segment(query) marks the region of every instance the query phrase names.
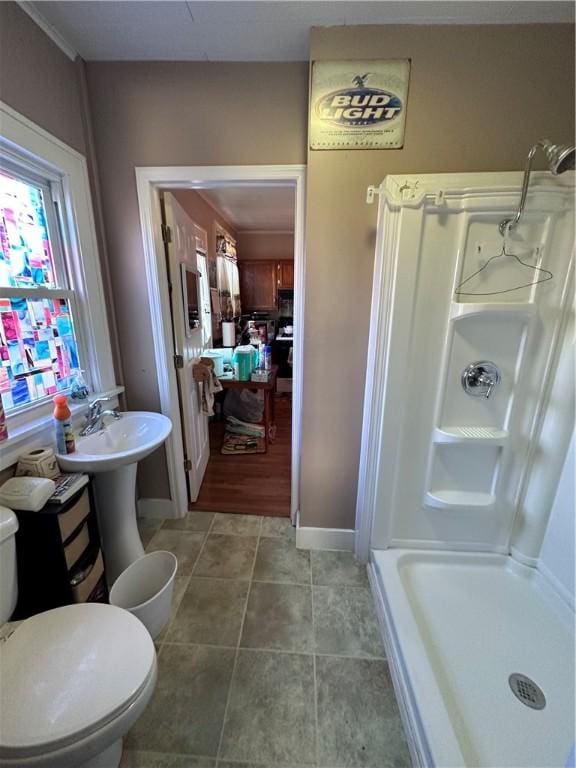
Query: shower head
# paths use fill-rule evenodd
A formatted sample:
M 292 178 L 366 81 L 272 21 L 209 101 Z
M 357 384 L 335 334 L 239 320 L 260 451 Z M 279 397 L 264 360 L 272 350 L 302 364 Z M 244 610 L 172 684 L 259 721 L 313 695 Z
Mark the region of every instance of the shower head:
M 528 154 L 524 174 L 521 196 L 518 210 L 513 218 L 502 220 L 499 225 L 499 230 L 502 236 L 504 236 L 518 225 L 525 206 L 532 161 L 536 151 L 540 148 L 545 152 L 548 163 L 548 168 L 553 175 L 559 175 L 569 170 L 574 170 L 575 164 L 576 147 L 568 145 L 556 145 L 546 139 L 542 139 L 533 145 Z
M 559 175 L 569 170 L 574 170 L 575 166 L 576 147 L 567 145 L 555 145 L 545 139 L 538 143 L 541 145 L 546 155 L 551 173 L 555 175 Z

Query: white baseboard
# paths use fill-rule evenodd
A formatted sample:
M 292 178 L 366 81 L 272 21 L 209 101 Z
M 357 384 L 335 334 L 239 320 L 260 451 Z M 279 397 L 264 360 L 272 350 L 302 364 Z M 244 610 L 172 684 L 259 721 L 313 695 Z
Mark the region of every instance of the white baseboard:
M 298 525 L 296 531 L 296 547 L 300 549 L 325 550 L 331 550 L 354 551 L 355 539 L 355 531 L 347 529 L 319 528 L 313 527 L 302 527 Z
M 148 518 L 170 518 L 183 517 L 185 513 L 179 516 L 173 500 L 167 499 L 142 498 L 137 501 L 137 516 Z

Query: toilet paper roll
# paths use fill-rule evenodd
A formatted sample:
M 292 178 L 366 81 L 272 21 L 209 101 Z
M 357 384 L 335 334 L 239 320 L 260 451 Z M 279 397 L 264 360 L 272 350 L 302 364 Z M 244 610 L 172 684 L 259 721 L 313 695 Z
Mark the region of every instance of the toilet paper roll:
M 234 347 L 236 344 L 236 336 L 235 323 L 231 322 L 222 322 L 223 344 L 224 347 Z
M 31 451 L 19 457 L 15 474 L 17 476 L 24 476 L 43 477 L 52 479 L 56 477 L 60 474 L 60 470 L 53 449 L 49 448 L 44 448 Z

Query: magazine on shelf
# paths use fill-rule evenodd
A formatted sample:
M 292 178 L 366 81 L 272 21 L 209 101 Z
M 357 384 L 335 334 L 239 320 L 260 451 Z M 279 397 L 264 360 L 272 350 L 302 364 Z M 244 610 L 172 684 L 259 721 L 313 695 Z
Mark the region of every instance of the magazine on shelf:
M 87 474 L 79 473 L 63 473 L 53 479 L 56 485 L 55 491 L 48 500 L 48 503 L 55 504 L 62 504 L 69 500 L 71 497 L 88 484 L 89 478 Z

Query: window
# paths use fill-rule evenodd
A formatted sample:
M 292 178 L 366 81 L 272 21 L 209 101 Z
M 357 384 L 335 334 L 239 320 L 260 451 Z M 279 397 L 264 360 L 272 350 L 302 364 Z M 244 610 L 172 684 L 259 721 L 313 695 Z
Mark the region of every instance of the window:
M 74 326 L 74 292 L 69 289 L 60 231 L 62 224 L 57 218 L 57 209 L 52 199 L 52 186 L 48 180 L 32 181 L 5 171 L 0 174 L 0 395 L 7 414 L 69 389 L 80 368 L 78 341 Z
M 116 385 L 86 161 L 82 155 L 0 101 L 0 392 L 7 414 L 8 440 L 2 443 L 0 454 L 0 470 L 14 463 L 23 451 L 51 444 L 53 439 L 51 419 L 53 392 L 68 390 L 76 370 L 83 369 L 92 395 L 114 397 L 124 390 Z M 73 417 L 82 413 L 86 404 L 72 402 Z

